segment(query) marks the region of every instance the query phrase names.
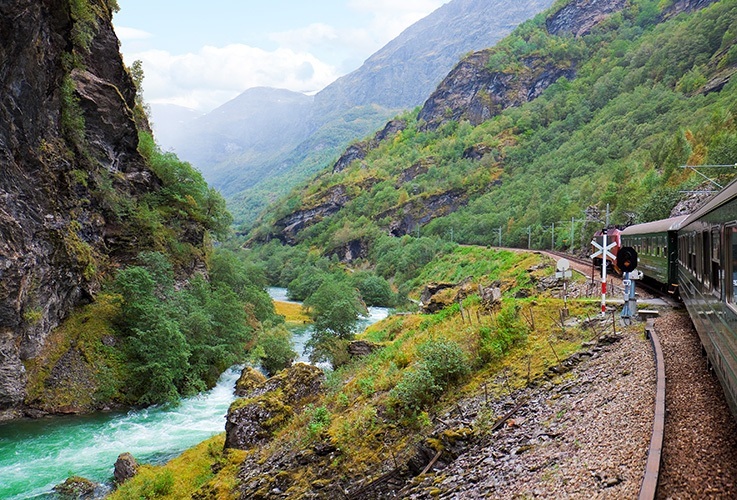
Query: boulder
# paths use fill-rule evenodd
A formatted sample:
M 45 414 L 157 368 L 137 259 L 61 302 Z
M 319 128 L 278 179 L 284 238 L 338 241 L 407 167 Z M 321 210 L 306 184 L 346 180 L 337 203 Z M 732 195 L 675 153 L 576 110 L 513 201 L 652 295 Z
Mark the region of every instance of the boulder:
M 114 476 L 116 484 L 121 484 L 135 476 L 138 471 L 138 465 L 134 457 L 130 453 L 126 452 L 121 454 L 120 454 L 114 465 Z
M 325 375 L 319 368 L 303 363 L 298 363 L 248 390 L 248 397 L 236 400 L 230 407 L 226 419 L 226 435 L 225 448 L 248 449 L 268 442 L 276 431 L 289 421 L 294 414 L 299 412 L 322 391 Z
M 450 305 L 454 302 L 456 294 L 455 289 L 458 285 L 454 283 L 441 283 L 433 282 L 426 285 L 421 295 L 420 302 L 420 306 L 423 312 L 432 314 L 441 310 Z
M 98 485 L 95 483 L 85 478 L 77 476 L 71 476 L 63 483 L 58 485 L 53 488 L 54 492 L 62 499 L 76 499 L 91 498 L 95 491 Z
M 357 340 L 349 343 L 347 350 L 351 357 L 363 357 L 369 355 L 381 347 L 380 345 L 370 342 L 362 340 Z
M 262 373 L 250 366 L 246 366 L 243 370 L 239 378 L 236 383 L 235 390 L 236 397 L 247 397 L 253 389 L 264 383 L 267 379 Z

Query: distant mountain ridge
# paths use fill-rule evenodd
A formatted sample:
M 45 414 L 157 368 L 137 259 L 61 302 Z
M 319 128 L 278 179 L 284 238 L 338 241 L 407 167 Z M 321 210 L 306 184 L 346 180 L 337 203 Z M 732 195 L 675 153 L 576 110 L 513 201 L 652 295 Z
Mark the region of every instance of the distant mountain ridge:
M 480 245 L 495 244 L 497 234 L 512 246 L 543 248 L 549 246 L 584 247 L 596 221 L 588 218 L 589 209 L 611 204 L 613 220 L 643 222 L 667 217 L 683 192 L 695 187 L 693 180 L 679 170 L 678 165 L 733 164 L 737 158 L 737 138 L 734 76 L 737 72 L 737 38 L 727 30 L 737 17 L 737 0 L 683 0 L 665 5 L 654 0 L 570 0 L 531 20 L 493 48 L 470 54 L 450 72 L 418 112 L 407 112 L 391 121 L 372 138 L 350 145 L 334 165 L 272 206 L 255 229 L 246 234 L 250 244 L 273 242 L 317 248 L 344 261 L 370 257 L 387 238 L 423 235 Z M 575 219 L 580 241 L 551 233 L 563 221 Z
M 491 46 L 508 34 L 520 23 L 550 6 L 553 0 L 524 0 L 512 3 L 499 0 L 453 0 L 414 24 L 372 56 L 356 71 L 339 79 L 313 97 L 272 89 L 252 89 L 214 111 L 181 127 L 182 133 L 174 136 L 167 132 L 159 141 L 165 149 L 170 149 L 202 171 L 208 181 L 223 192 L 238 222 L 249 223 L 272 200 L 334 161 L 347 145 L 370 134 L 399 112 L 421 105 L 464 54 Z M 170 126 L 159 119 L 154 108 L 155 128 L 170 130 Z

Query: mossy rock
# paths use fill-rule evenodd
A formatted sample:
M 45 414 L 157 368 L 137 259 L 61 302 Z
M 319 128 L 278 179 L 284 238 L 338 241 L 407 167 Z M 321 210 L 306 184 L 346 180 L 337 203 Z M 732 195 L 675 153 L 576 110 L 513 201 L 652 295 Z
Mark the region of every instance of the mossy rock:
M 248 390 L 249 397 L 235 400 L 229 408 L 226 423 L 226 437 L 225 448 L 232 448 L 246 450 L 269 441 L 275 432 L 285 425 L 295 413 L 303 408 L 322 391 L 325 375 L 319 368 L 302 363 L 298 363 Z M 245 378 L 254 382 L 258 377 L 244 370 Z
M 235 392 L 238 397 L 246 397 L 257 387 L 263 384 L 267 379 L 262 373 L 250 366 L 246 366 L 243 370 L 239 378 L 236 383 L 236 388 Z
M 225 449 L 232 448 L 246 450 L 267 442 L 272 438 L 274 432 L 287 423 L 294 413 L 293 409 L 284 403 L 282 391 L 275 391 L 253 398 L 236 400 L 229 409 L 226 419 L 226 434 Z
M 252 395 L 258 395 L 279 390 L 283 393 L 285 403 L 295 406 L 304 406 L 308 400 L 322 392 L 325 375 L 323 371 L 315 366 L 302 363 L 297 363 L 287 369 L 283 370 L 253 390 Z
M 87 498 L 92 496 L 97 486 L 97 484 L 85 478 L 77 476 L 71 476 L 63 483 L 58 485 L 53 488 L 54 492 L 64 499 L 78 499 Z

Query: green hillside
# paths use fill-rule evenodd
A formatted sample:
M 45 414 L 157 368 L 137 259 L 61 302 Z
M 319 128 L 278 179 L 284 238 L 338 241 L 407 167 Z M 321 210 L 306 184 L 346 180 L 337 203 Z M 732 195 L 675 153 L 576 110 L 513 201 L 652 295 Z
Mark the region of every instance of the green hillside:
M 604 212 L 609 203 L 614 224 L 665 218 L 683 196 L 680 191 L 696 188 L 704 179 L 681 165 L 737 163 L 737 83 L 730 80 L 737 68 L 737 0 L 724 0 L 692 13 L 673 13 L 673 1 L 635 0 L 622 11 L 609 15 L 582 37 L 569 34 L 550 35 L 545 22 L 568 2 L 560 2 L 547 13 L 527 22 L 493 49 L 470 55 L 467 60 L 485 60 L 484 70 L 523 83 L 527 74 L 565 68 L 573 77 L 558 79 L 530 102 L 500 110 L 497 115 L 476 125 L 464 118 L 431 123 L 419 120 L 417 110 L 403 115 L 407 127 L 369 151 L 366 158 L 339 172 L 325 171 L 272 206 L 248 235 L 252 243 L 276 239 L 320 249 L 325 256 L 335 254 L 343 260 L 355 260 L 357 252 L 346 253 L 349 246 L 362 248 L 359 257 L 378 257 L 374 251 L 389 234 L 434 237 L 469 244 L 497 244 L 500 230 L 503 245 L 526 247 L 529 237 L 534 248 L 550 247 L 552 225 L 560 228 L 554 239 L 557 247 L 570 247 L 571 220 L 574 224 L 574 247 L 583 247 L 600 223 L 592 214 Z M 298 225 L 285 229 L 297 214 L 313 214 Z M 532 92 L 521 84 L 507 89 L 509 93 Z M 731 170 L 704 171 L 710 176 L 732 175 Z M 464 87 L 448 90 L 463 95 Z M 329 205 L 340 209 L 319 212 Z

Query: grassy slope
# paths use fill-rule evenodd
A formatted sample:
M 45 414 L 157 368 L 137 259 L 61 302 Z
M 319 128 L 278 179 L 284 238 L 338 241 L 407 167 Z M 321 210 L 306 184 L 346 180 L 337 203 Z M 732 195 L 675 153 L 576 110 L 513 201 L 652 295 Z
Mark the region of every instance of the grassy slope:
M 316 444 L 329 443 L 340 450 L 334 460 L 313 460 L 306 465 L 293 467 L 276 474 L 266 471 L 257 477 L 263 484 L 262 492 L 269 492 L 277 480 L 288 487 L 287 493 L 296 497 L 310 490 L 321 480 L 340 481 L 351 484 L 393 462 L 403 463 L 412 455 L 415 444 L 429 436 L 435 419 L 462 397 L 488 391 L 490 397 L 523 386 L 563 358 L 579 349 L 582 342 L 590 340 L 596 333 L 580 328 L 561 329 L 558 318 L 562 300 L 546 294 L 527 299 L 511 299 L 510 295 L 522 288 L 530 290 L 534 281 L 553 272 L 553 263 L 540 255 L 460 247 L 455 253 L 427 266 L 423 274 L 440 279 L 454 279 L 458 276 L 471 277 L 472 282 L 486 285 L 497 280 L 506 292 L 501 311 L 490 314 L 482 309 L 477 294 L 464 299 L 464 309 L 473 320 L 463 320 L 456 304 L 436 314 L 394 316 L 370 328 L 365 334 L 365 339 L 380 343 L 384 348 L 329 375 L 326 393 L 321 400 L 296 417 L 278 432 L 270 445 L 225 459 L 220 452 L 220 442 L 204 443 L 166 466 L 147 468 L 146 474 L 133 480 L 124 491 L 150 494 L 156 487 L 161 490 L 160 498 L 177 498 L 195 491 L 219 491 L 217 498 L 228 498 L 227 489 L 236 485 L 237 468 L 227 465 L 214 476 L 206 465 L 224 461 L 229 465 L 245 458 L 250 468 L 284 455 L 285 451 L 306 453 Z M 471 370 L 456 382 L 452 383 L 433 404 L 411 411 L 403 411 L 397 405 L 393 389 L 422 362 L 422 345 L 428 342 L 453 343 L 462 349 Z M 568 302 L 572 315 L 584 318 L 596 315 L 596 306 Z M 202 464 L 191 471 L 182 470 L 183 463 Z M 493 422 L 495 415 L 484 415 L 482 419 Z

